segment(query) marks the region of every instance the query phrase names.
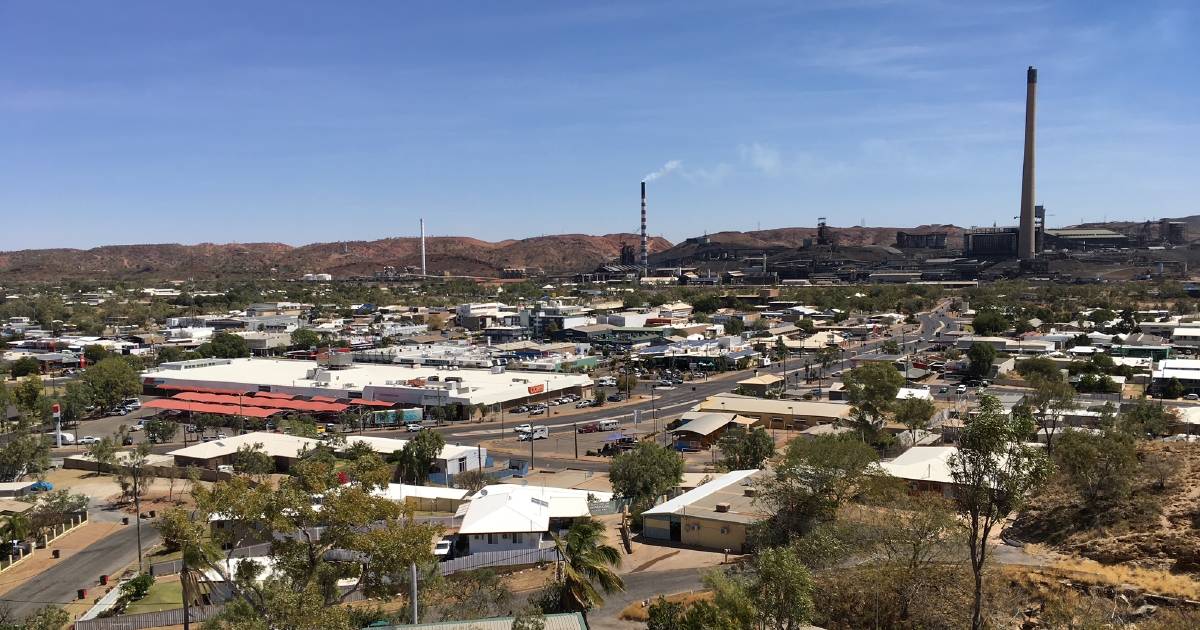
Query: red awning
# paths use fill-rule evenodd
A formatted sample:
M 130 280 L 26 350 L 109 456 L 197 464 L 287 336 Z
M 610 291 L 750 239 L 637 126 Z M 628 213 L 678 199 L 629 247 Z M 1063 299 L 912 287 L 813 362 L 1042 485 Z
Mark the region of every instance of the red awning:
M 270 408 L 230 405 L 225 405 L 186 401 L 173 398 L 171 399 L 158 399 L 147 402 L 142 406 L 149 408 L 185 411 L 210 414 L 264 418 L 283 412 L 283 410 Z
M 289 394 L 281 392 L 257 392 L 253 395 L 260 398 L 278 399 L 289 400 L 296 398 L 293 394 Z
M 365 400 L 358 399 L 351 402 L 351 404 L 364 406 L 381 407 L 392 407 L 395 403 L 383 401 Z
M 297 400 L 289 400 L 248 396 L 236 396 L 190 392 L 183 392 L 175 395 L 172 399 L 203 403 L 252 406 L 302 411 L 340 413 L 345 411 L 348 407 L 344 404 L 312 402 Z

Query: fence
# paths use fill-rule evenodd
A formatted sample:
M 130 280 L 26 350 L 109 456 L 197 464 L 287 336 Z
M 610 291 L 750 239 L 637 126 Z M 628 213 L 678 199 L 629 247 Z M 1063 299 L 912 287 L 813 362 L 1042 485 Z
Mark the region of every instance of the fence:
M 182 572 L 182 560 L 173 560 L 150 564 L 149 570 L 150 574 L 157 577 L 176 574 Z M 267 555 L 270 550 L 270 543 L 263 543 L 234 549 L 229 552 L 229 557 L 237 558 L 246 557 L 257 557 Z
M 75 630 L 136 630 L 166 626 L 180 625 L 184 623 L 183 608 L 154 612 L 75 621 L 74 626 Z M 220 605 L 190 606 L 188 618 L 191 622 L 203 621 L 215 616 L 224 607 Z
M 438 563 L 440 575 L 446 575 L 459 572 L 490 567 L 533 564 L 558 561 L 559 557 L 556 549 L 552 547 L 536 549 L 484 552 L 477 553 Z
M 615 514 L 621 512 L 624 507 L 630 504 L 630 500 L 626 499 L 614 499 L 607 501 L 589 501 L 588 504 L 589 513 L 593 516 L 597 516 Z

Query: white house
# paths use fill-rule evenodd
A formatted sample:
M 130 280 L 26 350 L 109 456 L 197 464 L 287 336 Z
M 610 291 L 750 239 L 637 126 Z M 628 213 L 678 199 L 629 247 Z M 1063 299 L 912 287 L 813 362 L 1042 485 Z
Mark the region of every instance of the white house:
M 550 533 L 558 534 L 568 528 L 573 520 L 590 516 L 588 499 L 609 500 L 612 494 L 573 489 L 496 484 L 487 486 L 471 497 L 470 501 L 459 508 L 457 514 L 462 520 L 457 535 L 467 538 L 469 553 L 526 549 L 533 550 L 551 546 Z

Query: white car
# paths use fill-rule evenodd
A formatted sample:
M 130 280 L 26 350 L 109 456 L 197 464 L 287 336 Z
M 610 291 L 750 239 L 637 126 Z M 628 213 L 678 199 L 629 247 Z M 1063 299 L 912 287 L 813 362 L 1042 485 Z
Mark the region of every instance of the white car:
M 451 540 L 447 538 L 443 538 L 434 544 L 433 555 L 439 558 L 445 558 L 450 552 L 452 544 Z
M 412 432 L 419 432 L 425 428 L 419 423 L 410 423 L 405 425 L 406 431 L 411 433 Z
M 514 431 L 518 433 L 524 433 L 528 432 L 532 430 L 532 424 L 521 424 L 514 427 Z
M 128 430 L 132 432 L 141 431 L 144 429 L 144 421 L 140 421 L 133 425 L 128 427 Z
M 94 436 L 89 436 L 80 437 L 77 443 L 83 445 L 100 443 L 100 439 Z

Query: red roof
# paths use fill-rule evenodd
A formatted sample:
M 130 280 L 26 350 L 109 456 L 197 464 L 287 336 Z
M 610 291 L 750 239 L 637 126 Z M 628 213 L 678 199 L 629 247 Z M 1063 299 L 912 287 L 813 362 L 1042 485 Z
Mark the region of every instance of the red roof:
M 394 406 L 394 403 L 383 401 L 367 400 L 363 400 L 360 399 L 352 401 L 352 404 L 365 406 L 382 407 L 390 407 Z
M 223 415 L 232 415 L 263 418 L 283 412 L 283 410 L 268 408 L 231 405 L 212 404 L 173 399 L 158 399 L 147 402 L 143 406 L 149 408 L 175 410 Z
M 348 407 L 343 404 L 314 402 L 245 396 L 244 397 L 192 392 L 183 392 L 175 395 L 172 399 L 213 404 L 223 404 L 252 406 L 315 412 L 330 412 L 337 413 L 344 412 Z
M 260 398 L 280 399 L 289 400 L 295 398 L 294 395 L 281 392 L 257 392 L 253 395 Z
M 319 396 L 309 396 L 309 400 L 314 402 L 337 403 L 339 399 L 326 396 Z

